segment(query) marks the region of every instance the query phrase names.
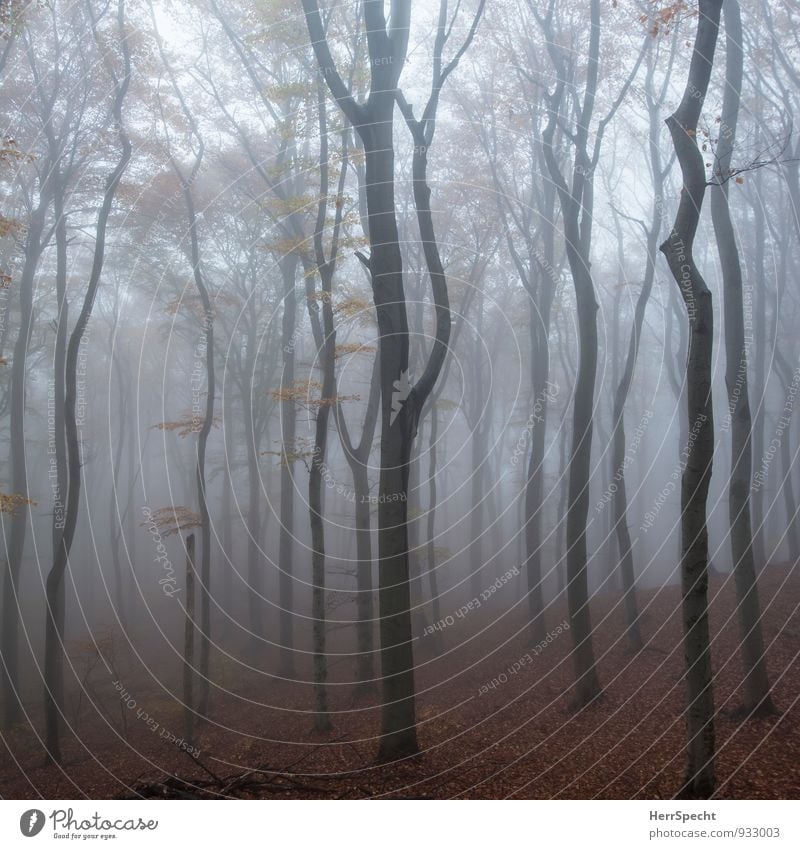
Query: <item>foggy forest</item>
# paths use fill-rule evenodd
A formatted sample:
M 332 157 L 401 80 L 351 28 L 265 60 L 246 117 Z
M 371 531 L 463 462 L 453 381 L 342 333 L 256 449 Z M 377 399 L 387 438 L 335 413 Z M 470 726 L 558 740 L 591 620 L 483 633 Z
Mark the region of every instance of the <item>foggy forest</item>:
M 785 799 L 800 793 L 800 461 L 800 51 L 800 9 L 794 0 L 1 0 L 0 10 L 0 258 L 0 798 L 208 799 L 212 798 Z

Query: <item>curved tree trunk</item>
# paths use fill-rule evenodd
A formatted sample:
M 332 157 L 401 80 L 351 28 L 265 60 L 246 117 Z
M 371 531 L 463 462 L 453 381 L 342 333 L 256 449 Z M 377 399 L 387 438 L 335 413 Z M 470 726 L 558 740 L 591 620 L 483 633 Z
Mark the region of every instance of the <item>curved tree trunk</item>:
M 130 160 L 132 148 L 122 123 L 122 109 L 130 79 L 130 55 L 124 28 L 124 0 L 119 0 L 117 18 L 125 72 L 120 79 L 114 78 L 114 95 L 113 117 L 118 129 L 122 150 L 119 160 L 106 181 L 103 199 L 97 218 L 93 260 L 86 294 L 67 347 L 65 370 L 64 418 L 68 467 L 68 480 L 64 526 L 46 582 L 46 604 L 44 692 L 46 736 L 45 746 L 49 758 L 56 763 L 61 763 L 60 726 L 64 714 L 63 669 L 63 652 L 64 622 L 62 601 L 63 582 L 78 520 L 81 483 L 81 435 L 76 414 L 77 394 L 77 371 L 80 348 L 93 308 L 103 268 L 107 225 L 117 188 Z
M 650 224 L 646 232 L 646 267 L 642 288 L 637 299 L 625 366 L 614 397 L 613 426 L 613 464 L 617 486 L 614 496 L 614 523 L 620 555 L 620 568 L 623 586 L 628 639 L 633 650 L 641 649 L 642 643 L 636 594 L 633 549 L 628 522 L 628 502 L 625 473 L 626 465 L 626 442 L 624 413 L 638 357 L 645 314 L 655 276 L 656 260 L 663 208 L 665 169 L 662 165 L 659 135 L 660 116 L 659 109 L 667 89 L 662 87 L 660 99 L 654 100 L 652 96 L 653 78 L 655 69 L 651 51 L 648 55 L 648 71 L 646 83 L 646 92 L 649 121 L 649 139 L 650 163 L 653 179 L 654 199 Z
M 761 626 L 761 615 L 753 554 L 750 495 L 752 476 L 752 422 L 749 401 L 748 368 L 748 343 L 745 337 L 742 278 L 739 253 L 729 208 L 729 186 L 743 75 L 742 30 L 738 0 L 723 0 L 726 40 L 726 78 L 716 163 L 715 184 L 711 189 L 710 206 L 722 271 L 726 365 L 726 381 L 731 429 L 731 468 L 729 482 L 729 508 L 730 538 L 737 595 L 740 631 L 740 648 L 744 670 L 743 705 L 746 712 L 772 713 L 775 709 L 771 699 Z
M 669 238 L 660 246 L 686 304 L 689 321 L 689 348 L 686 373 L 687 382 L 689 439 L 682 462 L 684 466 L 681 489 L 682 527 L 682 560 L 681 565 L 687 693 L 687 757 L 685 778 L 678 795 L 689 798 L 707 798 L 714 792 L 714 705 L 708 621 L 708 531 L 706 521 L 706 508 L 714 451 L 712 379 L 713 314 L 711 294 L 694 262 L 692 251 L 706 188 L 705 165 L 696 140 L 698 120 L 707 91 L 717 40 L 722 0 L 700 0 L 698 23 L 689 74 L 681 103 L 667 122 L 683 177 L 683 186 L 678 210 Z

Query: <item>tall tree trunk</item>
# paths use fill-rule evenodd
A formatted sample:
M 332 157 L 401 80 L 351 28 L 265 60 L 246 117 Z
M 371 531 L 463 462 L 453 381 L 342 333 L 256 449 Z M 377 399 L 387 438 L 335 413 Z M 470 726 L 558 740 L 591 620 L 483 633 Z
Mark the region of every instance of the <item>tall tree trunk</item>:
M 279 676 L 290 678 L 294 676 L 293 631 L 293 590 L 294 482 L 292 457 L 295 451 L 296 423 L 296 412 L 293 401 L 282 405 L 281 418 L 282 452 L 280 491 L 279 579 L 279 653 Z M 283 282 L 283 302 L 282 335 L 283 367 L 281 378 L 281 388 L 284 392 L 294 386 L 295 378 L 296 274 L 299 260 L 293 253 L 281 259 L 279 264 Z
M 752 450 L 759 465 L 764 455 L 766 409 L 767 395 L 766 389 L 768 381 L 766 364 L 767 328 L 766 314 L 767 294 L 766 288 L 765 245 L 766 238 L 765 215 L 762 200 L 763 181 L 760 173 L 755 173 L 754 180 L 756 190 L 752 203 L 755 221 L 753 234 L 755 243 L 753 260 L 755 267 L 754 306 L 755 311 L 753 333 L 755 345 L 754 377 L 756 388 L 756 406 L 752 436 Z M 764 538 L 764 487 L 756 487 L 751 494 L 751 504 L 753 533 L 752 550 L 755 567 L 758 571 L 766 565 L 767 559 Z
M 529 616 L 531 641 L 536 645 L 546 637 L 541 560 L 542 543 L 541 530 L 544 499 L 544 468 L 547 407 L 549 394 L 549 343 L 547 338 L 553 286 L 549 298 L 545 295 L 543 307 L 531 297 L 529 301 L 529 313 L 532 365 L 533 408 L 530 421 L 530 454 L 528 460 L 525 493 L 525 542 Z
M 368 131 L 362 135 L 366 154 L 366 187 L 370 235 L 370 269 L 380 337 L 381 407 L 381 452 L 378 502 L 379 538 L 379 596 L 383 705 L 379 760 L 394 760 L 417 753 L 413 649 L 410 606 L 407 499 L 411 451 L 416 419 L 409 375 L 409 338 L 394 196 L 394 152 L 392 135 L 394 103 L 394 92 L 376 101 Z
M 187 743 L 192 744 L 194 739 L 195 715 L 193 691 L 195 671 L 194 667 L 195 619 L 195 569 L 194 565 L 195 545 L 195 536 L 194 532 L 186 537 L 186 601 L 184 631 L 183 697 L 184 707 L 184 736 Z
M 368 476 L 368 463 L 376 428 L 380 404 L 380 379 L 379 354 L 373 362 L 369 394 L 360 439 L 356 447 L 352 443 L 346 421 L 338 404 L 334 406 L 335 420 L 340 439 L 353 479 L 353 489 L 357 560 L 356 564 L 357 606 L 356 638 L 358 653 L 356 661 L 356 673 L 357 689 L 362 692 L 370 692 L 374 687 L 375 672 L 374 661 L 374 612 L 373 565 L 371 531 L 371 503 Z
M 633 323 L 624 370 L 614 397 L 613 426 L 613 464 L 617 486 L 614 495 L 614 523 L 620 555 L 620 566 L 624 595 L 628 639 L 632 648 L 637 651 L 642 644 L 635 584 L 633 549 L 628 522 L 628 503 L 625 470 L 626 439 L 624 414 L 638 357 L 645 313 L 655 277 L 656 261 L 663 209 L 664 185 L 667 168 L 662 165 L 659 134 L 660 120 L 660 108 L 666 93 L 666 85 L 662 86 L 660 98 L 654 99 L 652 94 L 655 65 L 652 58 L 652 46 L 648 46 L 648 71 L 646 81 L 646 94 L 649 122 L 649 136 L 648 140 L 654 195 L 650 225 L 646 231 L 646 264 L 643 284 L 636 303 Z
M 117 373 L 118 406 L 117 410 L 118 422 L 116 445 L 113 451 L 112 470 L 112 489 L 109 501 L 109 524 L 111 553 L 114 575 L 116 605 L 116 614 L 124 630 L 127 630 L 128 621 L 126 613 L 126 590 L 123 579 L 120 548 L 123 533 L 122 526 L 122 516 L 120 512 L 119 481 L 125 440 L 127 420 L 127 389 L 122 374 L 122 366 L 118 354 L 112 356 L 112 367 Z M 109 345 L 109 350 L 113 350 L 113 335 Z M 116 323 L 111 333 L 116 331 Z
M 575 678 L 576 707 L 586 706 L 602 694 L 595 664 L 589 603 L 587 565 L 587 530 L 593 430 L 593 413 L 598 351 L 597 304 L 590 268 L 590 251 L 592 220 L 592 182 L 593 164 L 588 151 L 588 135 L 597 89 L 600 41 L 600 0 L 591 0 L 589 53 L 583 102 L 578 109 L 574 139 L 575 152 L 572 173 L 572 185 L 568 186 L 556 159 L 553 144 L 558 115 L 566 88 L 566 81 L 560 57 L 555 60 L 559 71 L 556 89 L 551 98 L 550 116 L 543 135 L 545 161 L 551 178 L 556 184 L 564 223 L 565 249 L 576 297 L 579 352 L 573 407 L 572 442 L 569 465 L 569 489 L 566 525 L 567 597 L 573 640 L 573 659 Z M 552 40 L 551 22 L 549 18 L 547 36 Z
M 374 615 L 372 570 L 373 566 L 372 553 L 369 489 L 366 469 L 354 471 L 355 524 L 357 560 L 356 564 L 357 600 L 357 621 L 356 626 L 358 654 L 356 664 L 356 678 L 358 688 L 363 691 L 371 691 L 374 687 L 375 670 L 374 665 Z
M 448 35 L 447 4 L 440 6 L 431 94 L 421 121 L 417 121 L 398 89 L 399 77 L 406 58 L 411 16 L 410 0 L 392 0 L 388 28 L 382 0 L 365 0 L 363 10 L 370 62 L 370 92 L 366 105 L 357 105 L 335 68 L 316 0 L 302 0 L 316 59 L 333 95 L 361 138 L 366 156 L 365 179 L 370 250 L 369 266 L 380 336 L 381 410 L 381 466 L 379 488 L 379 593 L 382 675 L 382 726 L 378 760 L 394 760 L 418 754 L 410 603 L 407 501 L 411 450 L 421 410 L 440 374 L 450 336 L 450 311 L 445 277 L 434 231 L 427 178 L 427 153 L 433 137 L 439 93 L 447 75 L 455 67 L 474 34 L 483 6 L 482 1 L 466 41 L 443 71 L 441 52 Z M 409 336 L 394 192 L 394 157 L 393 118 L 396 98 L 414 139 L 412 171 L 414 202 L 436 309 L 436 336 L 425 370 L 415 386 L 411 386 L 409 374 Z
M 488 410 L 480 410 L 481 404 L 477 402 L 479 409 L 477 419 L 472 428 L 471 441 L 471 486 L 470 529 L 469 535 L 470 545 L 470 592 L 473 597 L 478 596 L 484 588 L 485 579 L 483 571 L 484 567 L 483 546 L 485 503 L 486 496 L 484 479 L 486 467 L 488 463 L 487 450 L 487 429 Z
M 731 466 L 729 482 L 729 510 L 730 538 L 737 595 L 740 631 L 740 648 L 745 675 L 743 685 L 743 707 L 746 712 L 772 713 L 775 709 L 771 699 L 761 627 L 761 615 L 753 554 L 750 495 L 752 475 L 752 422 L 749 401 L 748 368 L 748 343 L 745 336 L 742 277 L 739 253 L 729 208 L 729 189 L 743 75 L 742 30 L 738 0 L 723 0 L 726 41 L 726 75 L 719 138 L 716 154 L 715 179 L 710 198 L 711 213 L 722 271 L 726 366 L 726 381 L 731 429 Z
M 430 421 L 430 432 L 428 448 L 429 467 L 428 472 L 428 506 L 426 518 L 426 567 L 429 580 L 433 622 L 437 624 L 441 622 L 441 604 L 439 594 L 435 541 L 436 535 L 436 514 L 438 497 L 437 486 L 438 462 L 438 418 L 439 412 L 436 406 L 437 398 L 433 398 L 431 402 Z M 438 627 L 431 635 L 434 655 L 440 655 L 442 650 L 442 638 Z
M 121 78 L 114 77 L 114 94 L 113 117 L 117 127 L 121 146 L 120 158 L 105 182 L 103 199 L 97 217 L 93 260 L 88 284 L 81 309 L 68 342 L 65 366 L 64 417 L 68 468 L 68 481 L 64 526 L 46 582 L 45 658 L 44 662 L 46 745 L 48 757 L 56 763 L 61 763 L 60 724 L 64 714 L 63 669 L 64 618 L 59 600 L 63 591 L 63 580 L 68 564 L 80 508 L 81 472 L 81 434 L 76 414 L 78 358 L 86 329 L 91 316 L 103 269 L 107 225 L 117 188 L 130 160 L 132 148 L 122 123 L 122 109 L 130 79 L 130 56 L 124 21 L 124 0 L 118 0 L 117 21 L 123 56 L 124 73 Z
M 682 560 L 681 565 L 687 693 L 687 757 L 685 777 L 678 795 L 688 798 L 707 798 L 714 792 L 714 704 L 708 622 L 708 536 L 706 509 L 714 452 L 714 434 L 712 400 L 713 309 L 710 291 L 695 264 L 692 251 L 706 188 L 705 163 L 696 141 L 697 127 L 709 82 L 717 40 L 722 0 L 700 0 L 697 30 L 688 78 L 681 102 L 667 122 L 683 177 L 683 184 L 678 211 L 669 238 L 660 246 L 686 305 L 689 321 L 689 348 L 686 371 L 689 436 L 681 485 L 682 531 Z
M 325 541 L 322 486 L 326 457 L 328 426 L 330 407 L 334 403 L 335 387 L 334 369 L 335 333 L 333 326 L 332 304 L 330 300 L 332 269 L 330 273 L 323 272 L 323 292 L 327 293 L 327 297 L 323 297 L 323 338 L 318 349 L 323 373 L 322 390 L 315 426 L 315 439 L 309 477 L 309 512 L 311 531 L 312 561 L 313 668 L 314 680 L 314 728 L 318 731 L 328 731 L 331 727 L 328 711 L 326 640 L 327 636 L 326 609 Z
M 245 432 L 248 480 L 247 547 L 248 616 L 255 657 L 263 650 L 264 626 L 263 612 L 264 584 L 264 568 L 261 555 L 262 529 L 261 496 L 261 480 L 259 470 L 259 443 L 254 425 L 256 414 L 252 389 L 254 362 L 245 375 L 244 412 L 244 428 Z M 254 341 L 251 336 L 248 340 L 248 356 L 253 349 Z
M 214 333 L 214 314 L 201 265 L 197 227 L 191 184 L 184 182 L 184 195 L 188 213 L 192 264 L 195 284 L 203 307 L 204 324 L 201 336 L 205 352 L 206 384 L 206 400 L 203 420 L 197 438 L 195 478 L 199 508 L 201 543 L 199 668 L 200 676 L 198 699 L 198 712 L 201 717 L 207 717 L 210 685 L 211 614 L 210 610 L 211 594 L 211 524 L 206 487 L 206 456 L 208 439 L 213 423 L 215 398 Z
M 800 532 L 797 501 L 794 491 L 792 476 L 794 469 L 790 440 L 792 419 L 794 410 L 793 393 L 797 393 L 797 386 L 800 375 L 798 369 L 793 370 L 777 347 L 775 351 L 775 366 L 786 389 L 786 397 L 781 422 L 783 429 L 780 449 L 781 453 L 782 475 L 781 487 L 784 498 L 786 513 L 787 538 L 790 562 L 794 565 L 800 560 Z
M 11 478 L 13 494 L 27 498 L 28 492 L 25 438 L 25 393 L 27 356 L 33 327 L 33 286 L 36 269 L 43 250 L 42 239 L 46 214 L 50 201 L 49 186 L 42 186 L 38 206 L 32 211 L 26 238 L 24 263 L 19 286 L 20 310 L 20 325 L 13 352 L 10 398 L 10 444 Z M 21 715 L 19 669 L 19 640 L 20 612 L 18 590 L 29 512 L 27 506 L 23 502 L 11 517 L 11 526 L 7 547 L 7 561 L 4 577 L 2 627 L 2 662 L 0 666 L 0 693 L 2 697 L 2 724 L 6 729 L 19 720 Z

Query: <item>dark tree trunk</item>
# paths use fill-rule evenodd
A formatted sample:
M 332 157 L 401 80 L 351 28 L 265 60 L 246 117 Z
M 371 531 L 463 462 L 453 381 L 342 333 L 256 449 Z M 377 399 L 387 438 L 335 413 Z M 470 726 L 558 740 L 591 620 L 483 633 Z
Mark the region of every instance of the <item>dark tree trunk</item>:
M 93 308 L 103 269 L 107 225 L 117 188 L 130 160 L 132 148 L 122 125 L 122 108 L 130 79 L 130 60 L 128 44 L 124 32 L 124 0 L 119 0 L 117 17 L 124 62 L 124 76 L 113 81 L 115 90 L 113 116 L 118 129 L 122 151 L 118 162 L 106 181 L 103 199 L 97 218 L 93 260 L 88 284 L 82 307 L 68 342 L 65 365 L 64 421 L 67 452 L 68 485 L 63 529 L 46 582 L 46 604 L 44 693 L 47 754 L 52 761 L 61 763 L 60 731 L 64 712 L 63 674 L 64 646 L 64 622 L 62 597 L 64 576 L 68 565 L 80 508 L 81 470 L 81 435 L 76 414 L 77 394 L 77 371 L 80 348 Z
M 556 48 L 549 43 L 548 47 L 558 70 L 555 93 L 550 98 L 550 112 L 548 124 L 543 133 L 543 149 L 549 175 L 556 185 L 564 224 L 565 250 L 575 290 L 579 339 L 579 355 L 573 405 L 572 447 L 570 453 L 566 533 L 567 597 L 573 641 L 573 661 L 575 673 L 575 707 L 585 707 L 602 694 L 595 664 L 588 590 L 587 561 L 587 524 L 589 504 L 594 397 L 598 354 L 597 305 L 591 272 L 590 253 L 592 221 L 592 176 L 594 165 L 589 154 L 588 137 L 597 89 L 600 33 L 600 0 L 590 0 L 591 21 L 587 76 L 582 104 L 578 107 L 573 143 L 575 150 L 571 185 L 567 185 L 556 158 L 553 146 L 555 131 L 566 88 L 565 68 Z M 547 37 L 553 41 L 552 19 L 544 20 Z
M 187 743 L 191 745 L 194 739 L 195 713 L 193 692 L 195 671 L 194 667 L 195 621 L 195 569 L 194 565 L 195 545 L 195 536 L 194 532 L 186 537 L 186 599 L 184 633 L 183 695 L 184 709 L 184 736 Z
M 686 368 L 689 438 L 685 453 L 681 492 L 682 561 L 681 565 L 687 693 L 687 758 L 685 778 L 678 795 L 688 798 L 707 798 L 714 792 L 714 704 L 708 622 L 708 531 L 706 521 L 706 508 L 714 451 L 712 384 L 713 312 L 710 292 L 695 264 L 692 251 L 706 188 L 705 166 L 696 138 L 699 117 L 708 88 L 717 40 L 722 0 L 700 0 L 697 31 L 685 92 L 676 111 L 667 121 L 683 177 L 683 186 L 679 206 L 670 236 L 661 247 L 686 305 L 689 321 L 689 349 Z
M 656 261 L 663 209 L 664 181 L 669 165 L 665 168 L 662 164 L 659 135 L 660 111 L 666 92 L 666 85 L 662 86 L 660 98 L 654 100 L 652 91 L 655 66 L 652 57 L 652 46 L 649 46 L 646 94 L 649 122 L 649 140 L 650 165 L 653 179 L 654 199 L 650 224 L 646 231 L 646 264 L 643 284 L 636 303 L 633 323 L 624 370 L 614 397 L 613 426 L 613 467 L 615 471 L 614 524 L 619 548 L 620 566 L 624 594 L 628 641 L 634 651 L 642 647 L 642 642 L 636 593 L 633 548 L 628 521 L 628 503 L 625 473 L 626 467 L 626 442 L 624 413 L 638 357 L 645 314 L 655 277 Z
M 790 439 L 791 425 L 794 409 L 790 394 L 798 379 L 798 372 L 794 371 L 776 346 L 775 353 L 775 364 L 781 380 L 786 388 L 786 400 L 784 404 L 782 423 L 786 422 L 780 448 L 781 453 L 782 473 L 781 487 L 784 498 L 787 520 L 787 537 L 790 562 L 795 565 L 800 559 L 800 530 L 799 526 L 797 501 L 794 490 L 792 476 L 794 469 Z
M 754 317 L 753 336 L 755 344 L 754 373 L 756 392 L 756 408 L 752 436 L 752 451 L 759 465 L 764 455 L 766 407 L 767 397 L 766 389 L 768 380 L 766 362 L 767 331 L 766 308 L 767 301 L 765 255 L 766 234 L 765 215 L 762 203 L 763 189 L 761 174 L 757 173 L 754 178 L 756 195 L 752 205 L 755 219 L 754 236 L 754 254 L 753 261 L 755 266 L 754 307 L 755 313 Z M 755 567 L 758 571 L 766 565 L 767 559 L 764 538 L 764 495 L 763 486 L 754 488 L 751 494 L 752 548 Z
M 729 187 L 743 76 L 742 29 L 738 0 L 723 0 L 726 40 L 726 76 L 719 139 L 716 152 L 715 183 L 711 190 L 710 205 L 722 271 L 726 366 L 726 381 L 731 429 L 731 468 L 729 482 L 729 508 L 730 538 L 737 595 L 740 631 L 740 649 L 745 675 L 743 685 L 743 706 L 746 712 L 772 713 L 775 709 L 771 699 L 761 626 L 761 615 L 753 554 L 750 495 L 752 476 L 752 422 L 749 401 L 748 368 L 748 345 L 745 335 L 741 263 L 729 207 Z
M 293 632 L 293 592 L 294 481 L 292 456 L 295 451 L 296 421 L 296 411 L 292 400 L 282 404 L 281 417 L 282 451 L 280 493 L 279 584 L 279 646 L 279 676 L 290 678 L 294 676 Z M 293 253 L 280 260 L 280 268 L 283 281 L 283 306 L 282 329 L 283 368 L 281 376 L 281 390 L 285 391 L 293 387 L 295 380 L 296 274 L 299 260 Z
M 358 653 L 356 661 L 356 673 L 357 689 L 362 692 L 370 692 L 374 687 L 375 672 L 374 661 L 374 614 L 373 563 L 371 533 L 371 503 L 368 476 L 368 463 L 374 437 L 380 405 L 380 380 L 379 355 L 375 356 L 373 363 L 369 394 L 359 443 L 355 447 L 352 443 L 346 421 L 338 403 L 334 408 L 336 425 L 348 464 L 352 473 L 357 555 L 356 569 L 357 611 L 356 636 Z
M 42 239 L 46 213 L 50 201 L 49 188 L 42 187 L 39 203 L 31 215 L 25 245 L 25 260 L 19 284 L 20 310 L 20 326 L 13 352 L 10 397 L 10 444 L 11 478 L 13 494 L 27 498 L 28 492 L 25 438 L 25 393 L 27 357 L 33 326 L 33 286 L 36 269 L 43 249 Z M 7 546 L 7 562 L 4 576 L 2 630 L 2 662 L 0 666 L 0 691 L 3 709 L 2 724 L 6 729 L 19 720 L 21 716 L 19 669 L 19 638 L 20 614 L 18 590 L 28 519 L 28 507 L 22 503 L 11 517 L 11 526 Z

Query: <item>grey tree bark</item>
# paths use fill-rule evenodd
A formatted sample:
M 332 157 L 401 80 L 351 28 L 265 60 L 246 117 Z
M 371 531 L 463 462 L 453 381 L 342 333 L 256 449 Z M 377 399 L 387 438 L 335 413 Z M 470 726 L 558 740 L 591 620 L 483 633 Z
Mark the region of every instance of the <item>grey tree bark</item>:
M 362 692 L 368 692 L 373 689 L 375 676 L 374 659 L 374 640 L 373 565 L 370 510 L 371 506 L 368 476 L 368 464 L 380 408 L 380 377 L 379 356 L 377 353 L 373 363 L 368 399 L 358 445 L 353 444 L 345 417 L 339 404 L 334 406 L 335 421 L 345 457 L 352 472 L 356 539 L 356 570 L 357 612 L 356 635 L 357 646 L 356 673 L 357 689 Z
M 675 50 L 676 28 L 672 43 L 667 73 L 657 94 L 654 90 L 654 78 L 656 66 L 653 56 L 654 45 L 647 44 L 647 72 L 645 84 L 645 94 L 649 123 L 648 148 L 654 195 L 650 225 L 641 224 L 645 232 L 646 248 L 646 264 L 643 284 L 636 302 L 634 317 L 624 370 L 614 395 L 613 424 L 613 465 L 617 487 L 614 493 L 614 527 L 617 537 L 629 643 L 634 650 L 641 649 L 642 641 L 636 593 L 633 548 L 628 522 L 628 503 L 625 472 L 626 440 L 624 414 L 638 357 L 645 314 L 655 276 L 658 241 L 662 222 L 665 179 L 671 164 L 671 159 L 665 166 L 662 162 L 659 137 L 660 109 L 666 97 Z
M 603 132 L 629 87 L 642 59 L 641 54 L 617 101 L 598 127 L 592 152 L 589 145 L 589 130 L 594 112 L 598 81 L 600 41 L 600 1 L 591 0 L 589 49 L 583 98 L 575 105 L 574 154 L 571 181 L 568 185 L 555 154 L 554 138 L 567 91 L 567 68 L 562 50 L 557 46 L 553 24 L 555 3 L 550 3 L 545 17 L 535 12 L 547 40 L 547 46 L 556 74 L 555 88 L 549 99 L 549 120 L 543 132 L 543 150 L 548 171 L 556 186 L 564 224 L 565 250 L 575 290 L 580 347 L 574 396 L 572 442 L 569 469 L 569 497 L 567 511 L 567 594 L 574 648 L 573 661 L 575 672 L 575 706 L 584 707 L 602 695 L 595 664 L 587 575 L 587 536 L 594 397 L 598 350 L 597 305 L 590 263 L 593 196 L 593 173 L 598 161 Z
M 370 63 L 370 90 L 366 103 L 357 104 L 335 67 L 316 0 L 303 0 L 304 12 L 317 62 L 332 94 L 361 139 L 366 155 L 365 181 L 370 249 L 369 265 L 379 329 L 382 408 L 381 413 L 381 466 L 379 488 L 379 598 L 382 674 L 382 728 L 378 759 L 386 762 L 418 754 L 410 606 L 407 499 L 410 456 L 420 411 L 439 375 L 449 341 L 450 315 L 445 278 L 435 238 L 427 179 L 427 152 L 433 137 L 439 92 L 474 34 L 477 18 L 463 47 L 444 69 L 440 60 L 448 31 L 447 2 L 442 0 L 436 39 L 432 92 L 421 119 L 417 121 L 397 89 L 407 50 L 411 10 L 409 0 L 392 0 L 388 25 L 382 0 L 365 0 L 362 6 Z M 409 335 L 395 201 L 393 118 L 396 98 L 414 139 L 413 188 L 416 211 L 436 307 L 436 338 L 422 377 L 412 387 L 409 374 Z
M 336 404 L 335 352 L 336 342 L 332 300 L 332 285 L 338 257 L 340 228 L 342 223 L 343 198 L 348 162 L 347 134 L 342 134 L 342 154 L 338 184 L 335 199 L 335 212 L 331 238 L 327 255 L 323 241 L 328 209 L 329 173 L 327 103 L 321 81 L 319 81 L 317 102 L 320 139 L 320 188 L 313 242 L 317 275 L 320 279 L 322 323 L 319 318 L 320 307 L 317 302 L 311 270 L 306 272 L 307 288 L 307 305 L 322 373 L 322 390 L 316 415 L 315 432 L 308 486 L 312 553 L 312 584 L 314 707 L 314 729 L 325 732 L 331 728 L 327 696 L 325 535 L 323 508 L 323 479 L 325 475 L 329 417 L 332 406 Z
M 725 85 L 713 184 L 710 193 L 710 207 L 722 272 L 726 367 L 726 381 L 731 432 L 731 468 L 729 482 L 729 507 L 730 541 L 737 594 L 740 634 L 740 650 L 745 674 L 742 689 L 743 707 L 748 715 L 773 713 L 775 709 L 771 698 L 761 626 L 761 614 L 754 562 L 750 496 L 752 480 L 752 421 L 749 400 L 748 365 L 748 342 L 745 335 L 742 276 L 739 252 L 729 209 L 729 191 L 743 77 L 743 55 L 741 15 L 738 0 L 722 0 L 725 25 L 726 62 Z
M 189 241 L 189 257 L 194 283 L 202 306 L 203 320 L 196 352 L 203 355 L 206 375 L 206 390 L 202 421 L 191 426 L 197 435 L 196 448 L 195 478 L 200 524 L 200 578 L 199 679 L 197 712 L 202 717 L 207 716 L 210 690 L 211 612 L 211 524 L 206 487 L 206 458 L 208 438 L 213 424 L 216 395 L 215 386 L 214 313 L 201 258 L 197 216 L 195 207 L 193 187 L 202 164 L 205 150 L 204 142 L 196 119 L 185 99 L 163 47 L 152 6 L 151 12 L 160 59 L 168 75 L 173 90 L 189 128 L 190 147 L 193 160 L 188 175 L 182 168 L 168 142 L 168 159 L 181 187 L 187 218 Z M 159 105 L 164 131 L 169 136 L 168 124 L 160 98 Z
M 292 455 L 295 451 L 296 429 L 296 410 L 293 401 L 282 404 L 281 419 L 282 457 L 280 487 L 279 584 L 279 659 L 278 674 L 285 678 L 292 678 L 295 673 L 293 646 L 293 602 L 294 590 L 293 566 L 294 510 L 294 476 Z M 282 341 L 283 367 L 281 374 L 281 389 L 283 393 L 295 385 L 295 332 L 297 319 L 296 290 L 296 278 L 299 259 L 295 253 L 289 253 L 279 263 L 283 286 Z
M 13 351 L 10 398 L 10 452 L 11 480 L 13 493 L 24 498 L 28 498 L 28 485 L 24 426 L 25 422 L 26 366 L 33 326 L 33 286 L 36 270 L 44 247 L 43 238 L 45 219 L 51 200 L 51 189 L 46 181 L 40 185 L 39 202 L 32 212 L 27 230 L 25 246 L 25 259 L 19 285 L 20 325 Z M 11 526 L 7 546 L 7 560 L 4 576 L 2 620 L 2 662 L 0 666 L 0 692 L 2 699 L 2 723 L 4 728 L 8 728 L 19 720 L 21 713 L 19 686 L 19 638 L 20 616 L 18 592 L 28 521 L 28 508 L 22 503 L 11 517 Z M 45 162 L 45 169 L 53 167 Z
M 195 662 L 194 657 L 196 627 L 195 622 L 195 568 L 194 564 L 195 548 L 195 536 L 193 532 L 185 538 L 186 558 L 185 576 L 186 580 L 186 594 L 184 632 L 183 695 L 184 711 L 184 737 L 187 743 L 192 744 L 194 739 L 195 718 L 194 693 Z
M 130 160 L 132 148 L 123 124 L 122 111 L 131 76 L 130 50 L 125 29 L 125 0 L 118 0 L 117 19 L 123 66 L 121 75 L 111 69 L 114 95 L 112 114 L 119 138 L 121 151 L 119 160 L 107 178 L 95 228 L 95 244 L 89 281 L 80 312 L 68 341 L 65 365 L 64 415 L 68 480 L 63 529 L 46 582 L 46 616 L 45 629 L 44 694 L 46 737 L 45 744 L 48 758 L 56 763 L 61 763 L 61 721 L 64 715 L 63 664 L 64 617 L 61 599 L 64 575 L 68 565 L 80 507 L 81 471 L 81 435 L 76 415 L 77 391 L 77 371 L 80 346 L 92 312 L 103 269 L 107 225 L 118 186 Z M 96 21 L 92 18 L 93 35 L 97 41 Z
M 689 347 L 686 370 L 689 438 L 685 453 L 681 490 L 682 561 L 681 565 L 682 597 L 687 693 L 687 740 L 685 777 L 678 794 L 682 798 L 709 798 L 715 787 L 714 754 L 714 703 L 708 621 L 708 530 L 706 520 L 706 507 L 714 453 L 714 435 L 712 397 L 713 312 L 711 294 L 694 261 L 693 248 L 706 188 L 706 175 L 703 157 L 697 144 L 697 126 L 708 88 L 718 36 L 722 0 L 700 0 L 698 22 L 690 68 L 683 96 L 677 110 L 666 120 L 684 180 L 680 201 L 670 235 L 661 248 L 686 305 L 689 323 Z

